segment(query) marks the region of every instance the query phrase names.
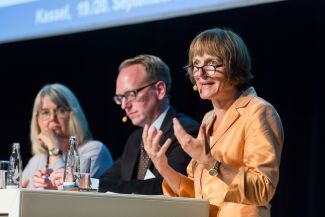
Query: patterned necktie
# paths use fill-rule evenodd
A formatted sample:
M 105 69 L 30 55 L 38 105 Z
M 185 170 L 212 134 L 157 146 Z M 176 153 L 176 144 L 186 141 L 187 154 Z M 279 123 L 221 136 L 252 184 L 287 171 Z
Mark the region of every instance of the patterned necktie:
M 139 180 L 143 180 L 145 176 L 145 174 L 149 164 L 149 157 L 144 149 L 144 146 L 142 142 L 141 141 L 140 150 L 140 154 L 139 158 L 137 178 Z

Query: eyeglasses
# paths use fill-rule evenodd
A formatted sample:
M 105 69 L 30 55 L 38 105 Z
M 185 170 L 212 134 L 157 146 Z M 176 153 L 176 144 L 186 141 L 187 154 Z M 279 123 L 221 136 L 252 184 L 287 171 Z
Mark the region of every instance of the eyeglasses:
M 114 100 L 117 105 L 121 105 L 122 104 L 122 100 L 124 97 L 126 101 L 129 102 L 135 101 L 138 94 L 138 93 L 148 87 L 153 85 L 157 83 L 159 81 L 155 81 L 153 82 L 148 84 L 144 86 L 134 90 L 128 91 L 124 94 L 122 95 L 117 95 L 113 97 Z
M 64 119 L 68 117 L 69 115 L 70 109 L 64 107 L 60 107 L 57 109 L 52 109 L 54 110 L 46 109 L 42 109 L 37 113 L 41 120 L 45 121 L 49 119 L 53 113 L 54 114 L 55 114 L 58 119 Z
M 185 66 L 184 69 L 188 72 L 189 76 L 193 77 L 197 77 L 200 70 L 200 69 L 202 70 L 202 74 L 206 76 L 213 76 L 217 70 L 218 68 L 223 66 L 223 64 L 212 64 L 210 65 L 204 65 L 200 67 L 199 66 L 191 65 Z

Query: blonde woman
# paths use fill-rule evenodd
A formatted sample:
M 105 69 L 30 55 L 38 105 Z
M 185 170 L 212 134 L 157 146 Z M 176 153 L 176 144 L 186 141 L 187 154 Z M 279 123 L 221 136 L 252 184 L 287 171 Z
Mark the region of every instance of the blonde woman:
M 112 157 L 108 149 L 102 142 L 93 140 L 91 133 L 89 130 L 87 120 L 83 111 L 76 97 L 70 89 L 61 84 L 47 84 L 38 93 L 34 102 L 30 136 L 33 156 L 24 169 L 23 174 L 23 180 L 24 186 L 29 188 L 46 189 L 56 188 L 52 184 L 47 178 L 54 169 L 62 168 L 64 165 L 64 157 L 67 150 L 69 137 L 72 135 L 76 136 L 79 142 L 79 150 L 81 165 L 81 173 L 86 169 L 85 164 L 89 162 L 89 157 L 91 160 L 91 165 L 90 172 L 92 177 L 100 177 L 113 163 Z

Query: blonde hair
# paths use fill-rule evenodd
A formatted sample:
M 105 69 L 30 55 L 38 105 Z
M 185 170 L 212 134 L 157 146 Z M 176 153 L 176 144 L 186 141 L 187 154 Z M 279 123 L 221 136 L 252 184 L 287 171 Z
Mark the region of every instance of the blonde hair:
M 76 136 L 80 145 L 87 141 L 92 139 L 91 133 L 88 127 L 88 123 L 84 113 L 76 97 L 70 89 L 65 86 L 61 84 L 56 83 L 46 85 L 39 91 L 35 99 L 34 103 L 32 116 L 31 125 L 30 137 L 32 145 L 32 154 L 42 153 L 46 153 L 47 151 L 39 142 L 39 140 L 37 139 L 40 132 L 40 128 L 38 124 L 38 112 L 42 107 L 43 99 L 48 96 L 50 100 L 58 106 L 63 107 L 69 108 L 70 112 L 68 124 L 68 132 L 69 136 Z
M 225 75 L 229 82 L 234 82 L 239 89 L 247 88 L 250 84 L 250 82 L 253 78 L 253 75 L 251 73 L 251 60 L 248 49 L 245 44 L 241 37 L 235 33 L 229 30 L 225 30 L 218 28 L 214 28 L 202 32 L 195 37 L 191 43 L 189 50 L 188 63 L 189 65 L 193 64 L 193 58 L 196 56 L 203 56 L 205 53 L 212 56 L 216 56 L 220 58 L 224 67 L 225 71 Z M 192 77 L 190 81 L 195 82 Z

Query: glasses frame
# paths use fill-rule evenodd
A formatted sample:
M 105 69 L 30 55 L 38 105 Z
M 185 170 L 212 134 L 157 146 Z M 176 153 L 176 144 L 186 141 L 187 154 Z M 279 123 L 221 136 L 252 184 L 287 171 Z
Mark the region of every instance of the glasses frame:
M 193 65 L 194 64 L 188 65 L 183 67 L 187 72 L 189 76 L 193 78 L 198 76 L 194 74 L 198 73 L 201 68 L 202 74 L 203 76 L 207 76 L 211 77 L 211 76 L 215 75 L 215 73 L 219 70 L 216 70 L 224 65 L 220 63 L 221 64 L 205 65 L 201 66 L 197 66 Z M 207 67 L 212 67 L 215 69 L 213 70 L 207 70 Z M 197 68 L 197 71 L 195 72 L 194 73 L 194 68 Z
M 139 92 L 140 92 L 146 88 L 155 84 L 159 81 L 158 80 L 153 82 L 152 82 L 141 87 L 133 90 L 128 91 L 123 94 L 115 95 L 113 98 L 114 102 L 118 105 L 121 105 L 124 97 L 127 102 L 133 102 L 137 97 Z M 134 95 L 134 99 L 130 100 L 127 98 L 129 97 L 132 92 Z
M 41 109 L 37 112 L 37 116 L 43 121 L 45 121 L 49 120 L 52 114 L 56 114 L 54 115 L 59 119 L 64 119 L 68 117 L 71 111 L 71 109 L 69 108 L 63 107 L 59 107 L 55 109 Z M 40 112 L 44 111 L 47 110 L 49 113 L 47 117 L 43 116 L 45 115 Z

